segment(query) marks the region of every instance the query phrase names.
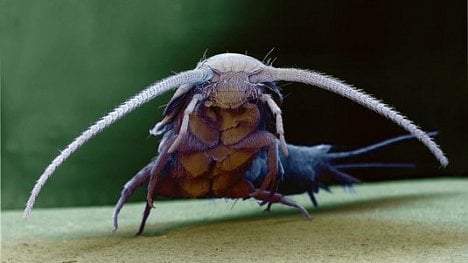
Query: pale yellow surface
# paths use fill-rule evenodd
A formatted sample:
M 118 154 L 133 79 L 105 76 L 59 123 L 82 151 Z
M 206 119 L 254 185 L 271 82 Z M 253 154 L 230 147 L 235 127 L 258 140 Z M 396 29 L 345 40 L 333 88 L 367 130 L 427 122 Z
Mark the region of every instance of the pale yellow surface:
M 318 197 L 321 207 L 313 210 L 306 196 L 295 196 L 295 200 L 305 204 L 315 217 L 312 221 L 306 221 L 297 210 L 276 205 L 271 214 L 263 214 L 254 201 L 238 201 L 231 210 L 234 202 L 202 200 L 159 202 L 151 217 L 145 235 L 138 237 L 134 236 L 140 220 L 143 203 L 133 204 L 124 207 L 121 217 L 121 229 L 115 234 L 111 234 L 111 223 L 112 207 L 52 209 L 34 209 L 30 222 L 23 222 L 20 211 L 2 211 L 2 262 L 231 262 L 459 262 L 468 262 L 468 179 L 433 179 L 427 180 L 364 184 L 356 187 L 356 194 L 345 193 L 338 187 L 333 188 L 333 194 L 321 193 Z

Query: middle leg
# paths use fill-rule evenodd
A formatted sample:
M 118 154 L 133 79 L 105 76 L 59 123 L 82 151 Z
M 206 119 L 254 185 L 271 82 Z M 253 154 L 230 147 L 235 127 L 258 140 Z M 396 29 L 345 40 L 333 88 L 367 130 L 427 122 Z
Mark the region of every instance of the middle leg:
M 277 140 L 275 136 L 269 132 L 265 131 L 259 131 L 252 134 L 245 138 L 235 145 L 231 146 L 232 148 L 237 149 L 261 149 L 266 147 L 267 153 L 267 175 L 260 186 L 260 190 L 268 190 L 274 192 L 276 192 L 279 181 L 279 167 L 278 148 L 278 144 Z

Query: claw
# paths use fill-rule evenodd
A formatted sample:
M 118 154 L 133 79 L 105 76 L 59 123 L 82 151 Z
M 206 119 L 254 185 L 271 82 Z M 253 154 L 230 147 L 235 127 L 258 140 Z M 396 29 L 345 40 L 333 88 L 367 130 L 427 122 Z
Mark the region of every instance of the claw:
M 150 213 L 150 211 L 153 207 L 152 202 L 151 204 L 147 203 L 146 202 L 145 210 L 144 210 L 142 219 L 138 232 L 137 231 L 136 236 L 139 236 L 144 230 L 145 225 L 148 217 Z

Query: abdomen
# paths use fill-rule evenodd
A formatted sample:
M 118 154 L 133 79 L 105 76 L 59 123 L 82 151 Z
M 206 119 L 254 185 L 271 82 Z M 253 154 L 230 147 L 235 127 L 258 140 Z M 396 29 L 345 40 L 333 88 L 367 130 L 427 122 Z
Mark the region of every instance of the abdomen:
M 216 197 L 238 198 L 247 197 L 254 189 L 251 183 L 245 179 L 245 171 L 250 168 L 252 161 L 261 149 L 244 149 L 237 147 L 239 143 L 258 129 L 260 114 L 255 104 L 248 103 L 236 110 L 228 110 L 216 108 L 207 108 L 202 105 L 190 116 L 189 131 L 183 143 L 173 155 L 163 176 L 159 183 L 157 194 L 165 196 L 193 198 Z M 167 134 L 164 136 L 177 136 Z

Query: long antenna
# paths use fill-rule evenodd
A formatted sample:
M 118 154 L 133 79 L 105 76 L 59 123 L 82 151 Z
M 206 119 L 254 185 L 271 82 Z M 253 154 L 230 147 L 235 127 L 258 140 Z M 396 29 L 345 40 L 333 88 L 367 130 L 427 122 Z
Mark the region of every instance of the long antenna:
M 202 82 L 211 77 L 211 71 L 204 69 L 196 69 L 194 70 L 186 71 L 167 78 L 155 83 L 120 105 L 113 110 L 87 129 L 80 135 L 73 140 L 48 166 L 37 181 L 26 204 L 26 207 L 24 211 L 24 218 L 27 219 L 30 215 L 35 202 L 41 190 L 44 185 L 54 172 L 60 165 L 83 145 L 93 137 L 130 112 L 163 93 L 175 87 L 185 84 Z

